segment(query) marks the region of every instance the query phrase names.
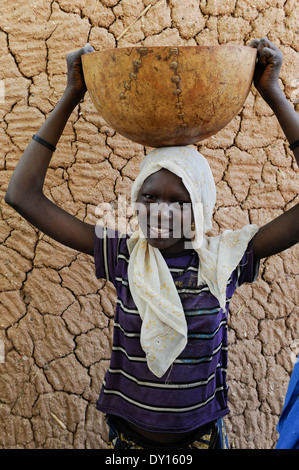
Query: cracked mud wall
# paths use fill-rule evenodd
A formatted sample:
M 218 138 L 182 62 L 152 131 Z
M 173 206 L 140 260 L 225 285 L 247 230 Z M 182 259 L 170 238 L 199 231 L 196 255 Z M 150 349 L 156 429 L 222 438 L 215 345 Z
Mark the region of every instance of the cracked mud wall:
M 27 144 L 60 98 L 66 83 L 66 54 L 90 42 L 96 50 L 131 45 L 192 45 L 247 44 L 253 38 L 267 36 L 285 53 L 280 83 L 289 100 L 298 107 L 299 6 L 297 0 L 202 0 L 162 0 L 137 22 L 123 38 L 117 41 L 119 35 L 151 2 L 147 0 L 17 0 L 8 2 L 0 0 L 0 180 L 1 184 L 0 257 L 0 339 L 4 344 L 4 362 L 0 364 L 0 448 L 106 448 L 107 432 L 101 414 L 96 411 L 95 405 L 110 355 L 113 321 L 114 289 L 104 281 L 95 278 L 92 258 L 61 246 L 35 229 L 4 203 L 3 199 L 11 174 Z M 276 426 L 293 366 L 298 336 L 298 246 L 262 262 L 259 279 L 255 285 L 243 285 L 234 296 L 230 307 L 229 358 L 230 415 L 225 419 L 231 446 L 237 448 L 274 448 L 277 439 Z M 239 115 L 219 134 L 200 143 L 197 147 L 209 160 L 217 185 L 217 204 L 214 219 L 213 235 L 227 228 L 236 229 L 248 223 L 264 224 L 298 202 L 298 169 L 273 114 L 253 88 Z M 52 161 L 46 180 L 46 195 L 77 217 L 88 222 L 97 222 L 96 208 L 99 203 L 114 201 L 121 195 L 128 196 L 140 162 L 148 150 L 123 138 L 107 126 L 97 114 L 87 94 L 69 120 Z

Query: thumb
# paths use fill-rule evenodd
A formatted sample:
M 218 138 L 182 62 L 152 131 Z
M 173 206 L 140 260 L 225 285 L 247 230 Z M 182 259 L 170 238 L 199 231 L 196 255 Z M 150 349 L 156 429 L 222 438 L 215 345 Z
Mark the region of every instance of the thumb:
M 248 47 L 257 48 L 259 43 L 259 40 L 257 39 L 253 39 L 248 45 Z
M 90 43 L 86 43 L 84 47 L 82 48 L 82 52 L 83 54 L 90 53 L 95 51 L 93 47 L 92 47 Z

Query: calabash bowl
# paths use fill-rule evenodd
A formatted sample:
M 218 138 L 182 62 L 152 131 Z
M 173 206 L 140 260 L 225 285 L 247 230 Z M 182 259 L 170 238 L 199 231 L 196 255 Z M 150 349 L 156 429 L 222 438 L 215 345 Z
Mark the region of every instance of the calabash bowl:
M 240 111 L 248 95 L 252 83 L 256 60 L 256 49 L 246 46 L 222 45 L 216 46 L 145 47 L 133 47 L 110 49 L 90 53 L 82 56 L 83 71 L 86 85 L 91 98 L 99 113 L 109 126 L 128 139 L 150 147 L 185 145 L 196 143 L 217 133 L 231 121 Z

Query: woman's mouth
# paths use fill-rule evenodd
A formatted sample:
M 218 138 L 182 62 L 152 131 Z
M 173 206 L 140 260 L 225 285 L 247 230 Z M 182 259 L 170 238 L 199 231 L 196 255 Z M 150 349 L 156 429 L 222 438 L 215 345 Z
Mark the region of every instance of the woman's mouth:
M 164 228 L 152 226 L 148 226 L 150 239 L 151 238 L 169 238 L 170 234 L 172 233 L 172 229 L 168 228 Z

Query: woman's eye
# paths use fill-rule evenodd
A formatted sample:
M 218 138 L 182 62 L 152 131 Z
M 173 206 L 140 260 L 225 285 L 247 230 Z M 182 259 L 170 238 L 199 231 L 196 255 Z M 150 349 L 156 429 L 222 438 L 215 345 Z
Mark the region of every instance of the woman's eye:
M 186 214 L 193 210 L 190 202 L 184 201 L 176 201 L 178 202 L 174 203 L 174 209 L 181 212 L 182 213 Z
M 177 201 L 175 204 L 179 206 L 181 208 L 182 208 L 188 204 L 187 202 L 183 201 Z

